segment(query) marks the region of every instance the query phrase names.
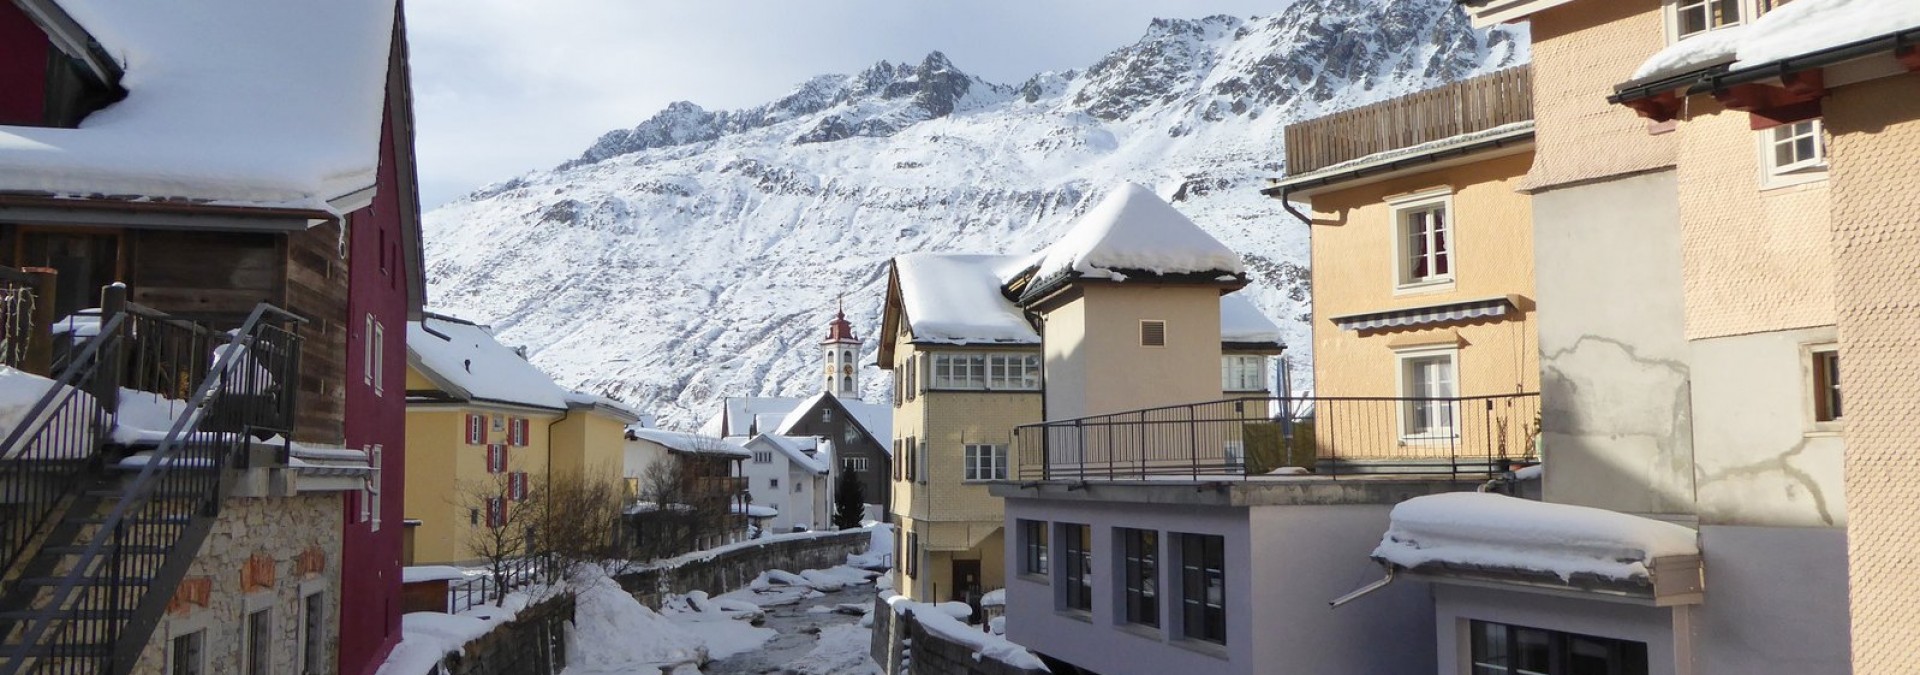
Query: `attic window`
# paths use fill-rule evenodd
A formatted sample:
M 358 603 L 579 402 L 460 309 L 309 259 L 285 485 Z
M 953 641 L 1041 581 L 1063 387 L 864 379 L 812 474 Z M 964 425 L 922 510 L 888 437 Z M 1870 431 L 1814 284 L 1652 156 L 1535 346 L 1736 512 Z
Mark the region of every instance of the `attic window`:
M 1150 347 L 1164 347 L 1166 343 L 1166 322 L 1162 320 L 1141 320 L 1140 325 L 1140 345 Z

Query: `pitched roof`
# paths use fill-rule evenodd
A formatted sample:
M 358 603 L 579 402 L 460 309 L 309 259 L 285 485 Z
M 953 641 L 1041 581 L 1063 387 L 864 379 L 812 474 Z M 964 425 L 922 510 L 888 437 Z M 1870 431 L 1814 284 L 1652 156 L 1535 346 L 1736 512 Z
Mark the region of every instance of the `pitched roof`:
M 1125 280 L 1131 273 L 1149 273 L 1159 275 L 1240 275 L 1244 270 L 1240 256 L 1146 188 L 1128 182 L 1114 187 L 1103 200 L 1078 221 L 1061 238 L 1041 252 L 1033 277 L 1042 282 L 1063 276 Z
M 1041 339 L 1021 310 L 1001 293 L 1001 285 L 1006 278 L 1030 265 L 1031 256 L 913 253 L 896 257 L 893 263 L 900 293 L 898 310 L 902 311 L 914 341 L 956 344 L 996 343 L 1011 344 L 1038 344 Z
M 394 0 L 340 0 L 322 3 L 263 3 L 250 0 L 186 0 L 164 3 L 131 3 L 108 0 L 58 0 L 58 5 L 122 63 L 126 98 L 88 116 L 76 129 L 0 126 L 0 190 L 67 195 L 130 195 L 232 204 L 336 211 L 328 202 L 374 186 L 390 52 L 395 26 Z
M 814 456 L 809 456 L 805 450 L 816 446 L 815 439 L 808 437 L 791 437 L 772 434 L 761 434 L 748 441 L 748 447 L 769 447 L 782 453 L 793 463 L 814 474 L 824 475 L 829 472 L 828 466 L 822 461 Z
M 568 408 L 568 391 L 554 383 L 550 377 L 515 351 L 498 342 L 487 327 L 437 316 L 430 316 L 420 321 L 409 321 L 407 333 L 408 363 L 450 395 L 458 399 L 519 405 L 559 411 Z
M 765 421 L 775 423 L 789 413 L 802 399 L 789 397 L 728 397 L 723 400 L 722 409 L 706 421 L 699 429 L 700 434 L 718 437 L 748 437 L 754 435 L 757 424 L 761 415 L 777 416 Z M 773 429 L 761 429 L 768 432 Z
M 891 433 L 892 409 L 888 406 L 838 398 L 825 391 L 806 399 L 796 402 L 771 432 L 782 435 L 795 435 L 795 430 L 807 417 L 814 410 L 829 398 L 853 418 L 855 422 L 872 436 L 883 449 L 890 448 L 892 437 Z M 761 430 L 764 434 L 768 427 L 762 426 Z
M 1230 294 L 1220 297 L 1221 339 L 1223 343 L 1264 344 L 1282 345 L 1282 330 L 1256 306 L 1244 296 Z
M 751 457 L 751 452 L 734 441 L 698 434 L 639 427 L 630 425 L 626 431 L 629 438 L 648 441 L 662 446 L 673 452 L 681 453 L 713 455 L 731 457 Z

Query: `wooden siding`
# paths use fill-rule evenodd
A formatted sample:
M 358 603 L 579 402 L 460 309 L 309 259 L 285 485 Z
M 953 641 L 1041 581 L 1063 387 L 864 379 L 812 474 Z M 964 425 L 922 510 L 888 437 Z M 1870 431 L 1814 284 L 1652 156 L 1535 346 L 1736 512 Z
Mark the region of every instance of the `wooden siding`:
M 1531 66 L 1521 66 L 1290 125 L 1284 130 L 1287 174 L 1296 175 L 1382 152 L 1407 147 L 1533 119 Z
M 276 235 L 148 230 L 128 231 L 131 242 L 127 280 L 132 301 L 187 318 L 211 320 L 224 329 L 237 326 L 258 302 L 275 302 L 281 294 L 280 249 Z
M 347 347 L 348 269 L 341 248 L 340 225 L 334 221 L 287 236 L 285 240 L 286 264 L 284 307 L 309 321 L 301 329 L 304 345 L 301 357 L 300 408 L 297 414 L 295 440 L 332 444 L 344 443 L 345 396 L 347 377 Z

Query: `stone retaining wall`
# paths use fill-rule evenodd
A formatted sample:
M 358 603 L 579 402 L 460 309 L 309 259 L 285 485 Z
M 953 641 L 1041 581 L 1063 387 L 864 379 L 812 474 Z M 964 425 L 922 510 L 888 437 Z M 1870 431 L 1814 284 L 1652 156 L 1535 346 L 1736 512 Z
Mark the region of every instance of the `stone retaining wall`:
M 565 669 L 566 660 L 565 641 L 566 627 L 575 617 L 575 600 L 569 595 L 563 594 L 539 604 L 530 606 L 518 613 L 514 620 L 499 625 L 486 635 L 467 643 L 461 653 L 448 655 L 441 661 L 447 675 L 555 675 Z
M 896 614 L 884 599 L 876 598 L 872 618 L 873 639 L 869 653 L 887 675 L 1047 675 L 1048 671 L 1019 668 L 994 659 L 977 657 L 972 647 L 954 642 L 924 629 L 911 613 Z
M 657 610 L 664 595 L 700 590 L 716 595 L 746 586 L 764 571 L 778 569 L 796 572 L 809 569 L 824 569 L 845 564 L 848 555 L 865 552 L 871 536 L 867 528 L 825 535 L 779 536 L 731 545 L 710 556 L 683 556 L 651 568 L 619 575 L 616 580 L 644 604 Z

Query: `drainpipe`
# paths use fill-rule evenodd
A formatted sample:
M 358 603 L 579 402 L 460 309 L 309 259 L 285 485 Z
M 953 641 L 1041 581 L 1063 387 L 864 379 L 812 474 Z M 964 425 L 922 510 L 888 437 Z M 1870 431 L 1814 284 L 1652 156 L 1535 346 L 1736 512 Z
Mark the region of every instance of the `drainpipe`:
M 1295 217 L 1304 224 L 1311 225 L 1312 223 L 1311 217 L 1295 208 L 1288 198 L 1290 188 L 1282 187 L 1277 197 L 1281 202 L 1284 210 Z
M 1387 565 L 1384 577 L 1333 600 L 1329 604 L 1331 609 L 1335 609 L 1385 587 L 1395 580 L 1395 566 Z

